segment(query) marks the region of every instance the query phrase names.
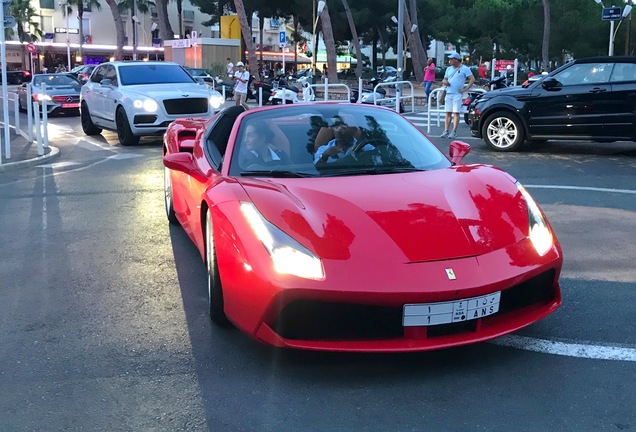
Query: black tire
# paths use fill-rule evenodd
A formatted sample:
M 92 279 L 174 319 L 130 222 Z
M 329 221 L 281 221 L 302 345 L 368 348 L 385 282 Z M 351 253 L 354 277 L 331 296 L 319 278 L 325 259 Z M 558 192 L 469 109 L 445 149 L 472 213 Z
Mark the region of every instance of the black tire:
M 89 110 L 86 103 L 82 101 L 82 105 L 80 111 L 80 119 L 83 132 L 87 135 L 91 136 L 100 134 L 102 131 L 102 129 L 95 126 L 91 119 Z
M 469 117 L 468 113 L 466 113 L 465 112 L 464 117 L 465 125 L 466 123 L 469 127 L 470 125 Z
M 209 314 L 211 321 L 220 326 L 225 327 L 229 326 L 229 321 L 224 311 L 224 304 L 222 287 L 219 272 L 218 263 L 216 259 L 216 254 L 210 210 L 208 209 L 206 213 L 206 225 L 205 229 L 206 249 L 205 253 L 206 257 L 206 264 L 208 284 L 208 304 Z
M 489 116 L 483 124 L 482 132 L 482 136 L 486 144 L 494 150 L 502 152 L 508 152 L 517 151 L 523 144 L 525 140 L 525 132 L 522 123 L 514 114 L 503 111 L 499 111 Z
M 124 146 L 130 146 L 138 144 L 140 137 L 133 135 L 128 121 L 127 116 L 123 108 L 119 107 L 116 112 L 116 124 L 117 134 L 120 144 Z
M 170 174 L 170 170 L 166 167 L 164 167 L 164 188 L 165 206 L 167 218 L 169 222 L 174 225 L 179 225 L 179 222 L 176 216 L 173 205 L 173 197 L 171 181 Z

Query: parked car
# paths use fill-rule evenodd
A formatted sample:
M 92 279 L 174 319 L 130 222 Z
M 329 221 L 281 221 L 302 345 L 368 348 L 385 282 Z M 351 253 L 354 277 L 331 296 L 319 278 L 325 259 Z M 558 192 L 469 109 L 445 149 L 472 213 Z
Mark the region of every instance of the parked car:
M 526 190 L 507 173 L 484 164 L 464 165 L 461 161 L 471 148 L 468 144 L 453 140 L 447 158 L 419 129 L 393 110 L 368 105 L 319 103 L 307 105 L 291 105 L 245 110 L 240 105 L 227 108 L 209 120 L 180 119 L 171 124 L 166 133 L 163 161 L 165 210 L 170 223 L 182 225 L 195 245 L 207 269 L 208 309 L 213 322 L 222 326 L 231 323 L 260 342 L 280 347 L 315 350 L 385 352 L 429 350 L 480 342 L 518 330 L 554 312 L 562 302 L 558 279 L 563 259 L 559 244 L 545 216 Z
M 80 89 L 82 85 L 72 73 L 52 73 L 50 74 L 36 74 L 33 78 L 31 83 L 32 91 L 32 97 L 30 101 L 27 100 L 27 87 L 28 83 L 23 83 L 17 90 L 19 111 L 27 112 L 27 105 L 37 100 L 42 105 L 46 101 L 47 114 L 65 112 L 69 112 L 76 115 L 79 114 L 79 109 Z
M 82 65 L 72 69 L 70 73 L 76 76 L 78 80 L 82 83 L 86 83 L 88 80 L 92 72 L 98 65 L 91 64 L 89 65 Z
M 529 82 L 527 86 L 501 89 L 485 93 L 470 106 L 469 115 L 472 135 L 483 139 L 490 148 L 499 151 L 516 151 L 526 142 L 543 142 L 550 139 L 569 140 L 591 140 L 601 142 L 610 142 L 620 140 L 636 141 L 636 100 L 632 96 L 636 90 L 636 57 L 630 56 L 580 58 L 564 65 L 546 76 L 540 76 L 537 81 Z
M 105 62 L 94 70 L 89 80 L 81 89 L 81 103 L 80 108 L 82 129 L 88 135 L 100 134 L 103 128 L 116 131 L 121 145 L 135 145 L 139 140 L 140 136 L 162 134 L 171 122 L 179 118 L 188 117 L 210 118 L 223 102 L 222 95 L 205 84 L 198 84 L 178 63 L 153 61 Z
M 200 68 L 184 67 L 184 68 L 191 76 L 197 80 L 202 80 L 208 84 L 214 86 L 215 84 L 215 79 L 213 75 L 208 70 L 204 68 Z
M 32 78 L 31 72 L 26 70 L 22 70 L 18 71 L 7 71 L 7 85 L 18 85 L 26 82 L 30 82 Z M 0 73 L 0 83 L 2 83 L 2 78 Z

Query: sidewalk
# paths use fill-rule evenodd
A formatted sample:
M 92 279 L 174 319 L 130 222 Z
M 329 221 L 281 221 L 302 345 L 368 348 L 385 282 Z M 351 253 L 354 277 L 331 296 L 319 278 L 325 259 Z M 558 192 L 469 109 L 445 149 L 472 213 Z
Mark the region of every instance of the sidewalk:
M 52 146 L 44 147 L 44 155 L 40 156 L 38 154 L 37 143 L 30 142 L 21 136 L 11 133 L 11 158 L 7 160 L 5 149 L 4 134 L 1 135 L 1 141 L 0 151 L 2 164 L 0 166 L 0 173 L 8 171 L 37 165 L 56 158 L 60 156 L 60 152 L 58 148 Z

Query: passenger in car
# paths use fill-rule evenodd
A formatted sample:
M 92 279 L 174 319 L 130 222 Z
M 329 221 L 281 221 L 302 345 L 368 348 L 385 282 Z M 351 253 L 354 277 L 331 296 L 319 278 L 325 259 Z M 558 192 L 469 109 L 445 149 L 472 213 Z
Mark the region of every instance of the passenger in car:
M 239 165 L 244 168 L 254 165 L 263 165 L 267 166 L 278 165 L 286 165 L 291 164 L 291 160 L 286 153 L 273 143 L 274 134 L 266 123 L 262 121 L 252 121 L 246 128 L 239 159 Z
M 327 143 L 317 148 L 314 157 L 314 164 L 323 163 L 332 163 L 350 154 L 352 151 L 357 140 L 356 135 L 359 137 L 360 133 L 360 128 L 350 127 L 345 121 L 340 120 L 330 128 L 333 132 L 333 138 Z M 373 145 L 368 144 L 363 147 L 363 151 L 370 151 L 374 149 Z

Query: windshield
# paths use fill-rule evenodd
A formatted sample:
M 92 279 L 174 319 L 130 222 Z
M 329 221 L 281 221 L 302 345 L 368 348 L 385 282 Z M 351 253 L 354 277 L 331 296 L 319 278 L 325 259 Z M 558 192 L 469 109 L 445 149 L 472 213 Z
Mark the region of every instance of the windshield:
M 64 74 L 45 74 L 41 75 L 36 75 L 33 79 L 33 86 L 41 86 L 41 84 L 45 83 L 47 87 L 53 88 L 62 87 L 71 87 L 76 89 L 79 91 L 81 84 L 73 76 Z
M 188 68 L 187 71 L 190 75 L 194 77 L 201 76 L 208 76 L 209 74 L 206 69 L 200 68 Z
M 180 66 L 175 64 L 136 64 L 132 65 L 123 65 L 119 67 L 120 85 L 139 85 L 160 84 L 183 83 L 191 83 L 195 82 L 191 76 Z
M 450 166 L 448 159 L 414 126 L 394 111 L 369 107 L 345 105 L 332 105 L 314 106 L 304 105 L 246 115 L 242 120 L 232 153 L 230 174 L 235 176 L 272 177 L 301 177 L 340 176 L 400 173 L 445 168 Z

